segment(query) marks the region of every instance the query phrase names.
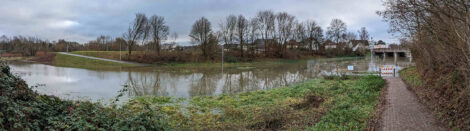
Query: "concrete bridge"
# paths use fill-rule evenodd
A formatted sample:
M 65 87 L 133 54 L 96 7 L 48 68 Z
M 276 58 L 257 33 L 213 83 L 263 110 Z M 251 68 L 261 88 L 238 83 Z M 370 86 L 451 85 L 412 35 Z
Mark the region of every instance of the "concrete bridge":
M 387 57 L 394 57 L 394 60 L 396 64 L 396 62 L 398 57 L 404 57 L 409 58 L 410 62 L 412 61 L 412 56 L 411 51 L 407 48 L 381 48 L 377 49 L 373 49 L 373 51 L 374 55 L 379 56 L 383 56 L 384 61 Z

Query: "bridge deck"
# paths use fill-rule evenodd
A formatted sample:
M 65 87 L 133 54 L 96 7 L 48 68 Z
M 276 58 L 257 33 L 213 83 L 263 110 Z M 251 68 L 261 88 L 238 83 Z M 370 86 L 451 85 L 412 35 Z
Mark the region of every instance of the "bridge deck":
M 395 52 L 410 52 L 410 50 L 408 49 L 399 48 L 397 49 L 385 48 L 381 48 L 383 49 L 375 49 L 372 51 L 377 52 L 388 52 L 386 53 Z

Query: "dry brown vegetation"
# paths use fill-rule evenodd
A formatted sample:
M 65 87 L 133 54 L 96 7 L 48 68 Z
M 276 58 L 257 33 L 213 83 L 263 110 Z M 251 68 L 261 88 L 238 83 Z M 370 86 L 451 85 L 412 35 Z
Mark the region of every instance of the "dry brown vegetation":
M 470 130 L 470 53 L 470 3 L 465 0 L 387 0 L 384 4 L 387 10 L 379 12 L 392 26 L 394 31 L 402 33 L 410 42 L 413 56 L 416 61 L 417 69 L 419 73 L 419 78 L 423 81 L 422 90 L 418 90 L 417 94 L 423 94 L 423 100 L 427 101 L 428 105 L 439 112 L 440 118 L 451 127 L 466 130 Z

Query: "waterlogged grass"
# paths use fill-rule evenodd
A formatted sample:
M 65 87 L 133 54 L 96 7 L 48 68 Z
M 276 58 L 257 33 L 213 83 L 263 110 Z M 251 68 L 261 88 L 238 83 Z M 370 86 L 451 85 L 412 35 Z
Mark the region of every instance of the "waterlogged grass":
M 168 116 L 171 127 L 186 130 L 272 130 L 276 129 L 293 130 L 305 129 L 312 130 L 364 130 L 368 120 L 372 115 L 378 102 L 378 97 L 381 90 L 385 83 L 383 79 L 377 76 L 364 76 L 360 77 L 329 77 L 326 79 L 316 79 L 303 83 L 287 87 L 229 95 L 209 96 L 202 96 L 194 97 L 186 101 L 168 97 L 138 97 L 131 100 L 125 106 L 140 107 L 149 104 L 151 109 L 160 111 Z
M 364 57 L 345 57 L 329 58 L 309 57 L 307 58 L 298 60 L 280 59 L 263 58 L 257 59 L 251 62 L 224 62 L 224 67 L 266 67 L 275 65 L 286 64 L 293 64 L 305 62 L 309 59 L 328 60 L 348 60 L 361 59 Z M 155 66 L 164 67 L 182 67 L 186 68 L 188 67 L 195 68 L 193 67 L 200 68 L 208 68 L 221 67 L 222 63 L 219 61 L 213 62 L 215 61 L 208 61 L 206 62 L 167 62 L 155 64 Z M 119 51 L 75 51 L 69 53 L 82 55 L 117 60 L 119 60 Z M 133 54 L 140 54 L 145 53 L 144 51 L 133 51 Z M 122 58 L 126 57 L 128 52 L 124 51 L 122 51 Z
M 265 66 L 269 66 L 283 64 L 295 63 L 304 62 L 301 60 L 295 60 L 273 59 L 261 59 L 263 60 L 258 60 L 255 62 L 226 62 L 224 63 L 224 67 L 237 67 L 241 66 L 248 67 L 256 66 L 258 67 Z M 198 67 L 198 68 L 202 67 L 206 67 L 210 68 L 215 67 L 221 67 L 222 63 L 220 62 L 215 62 L 209 61 L 207 62 L 184 62 L 186 63 L 178 62 L 171 62 L 161 63 L 155 64 L 155 66 L 164 67 Z M 119 60 L 119 51 L 75 51 L 69 53 L 90 56 L 109 59 L 118 60 Z M 124 51 L 122 53 L 122 58 L 126 57 L 128 52 Z M 133 54 L 137 53 L 145 53 L 142 51 L 134 51 Z
M 56 53 L 55 60 L 54 58 L 53 64 L 57 66 L 66 67 L 80 68 L 89 69 L 106 69 L 124 67 L 128 67 L 137 66 L 133 64 L 131 64 L 117 63 L 113 62 L 98 60 L 80 57 L 67 55 Z
M 111 59 L 116 60 L 120 60 L 120 51 L 73 51 L 75 52 L 70 52 L 68 53 L 75 54 L 89 56 L 91 56 L 101 58 Z M 123 58 L 127 56 L 128 52 L 126 51 L 122 51 L 121 53 L 121 57 Z M 139 51 L 134 51 L 132 52 L 133 54 L 138 53 L 143 53 Z

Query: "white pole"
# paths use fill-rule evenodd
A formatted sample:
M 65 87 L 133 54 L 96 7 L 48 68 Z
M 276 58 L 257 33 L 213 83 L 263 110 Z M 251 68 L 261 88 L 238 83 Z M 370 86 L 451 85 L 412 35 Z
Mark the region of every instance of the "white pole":
M 224 63 L 224 44 L 222 44 L 222 69 L 223 71 Z
M 121 45 L 122 41 L 120 41 L 120 60 L 122 60 L 121 57 Z

